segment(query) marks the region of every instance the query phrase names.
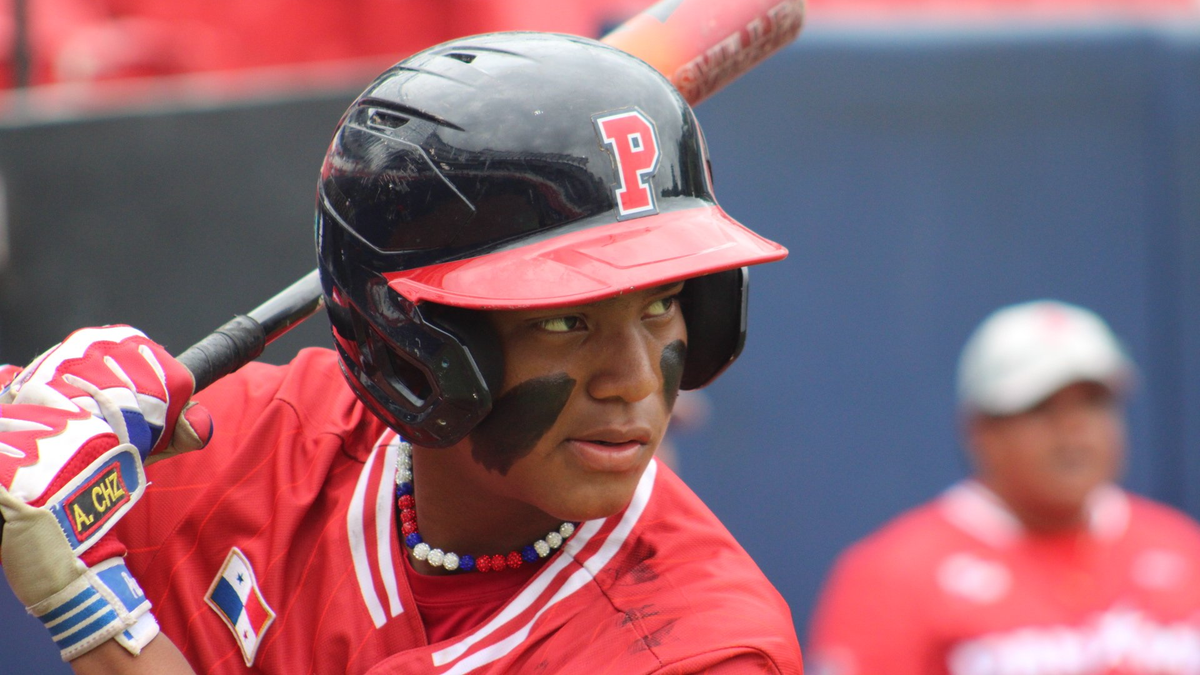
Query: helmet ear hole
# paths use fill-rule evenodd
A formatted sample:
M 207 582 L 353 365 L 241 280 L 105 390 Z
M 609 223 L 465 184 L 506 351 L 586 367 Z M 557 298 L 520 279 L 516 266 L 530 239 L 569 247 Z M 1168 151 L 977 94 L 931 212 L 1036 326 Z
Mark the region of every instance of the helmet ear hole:
M 504 371 L 503 352 L 499 342 L 499 337 L 491 323 L 483 312 L 433 303 L 424 303 L 421 307 L 421 313 L 427 322 L 432 323 L 451 334 L 460 341 L 473 361 L 492 397 L 497 396 L 503 383 Z
M 681 385 L 684 390 L 698 389 L 707 385 L 736 359 L 744 346 L 747 320 L 748 269 L 743 267 L 689 279 L 679 297 L 688 331 L 688 346 Z
M 430 375 L 406 358 L 403 353 L 389 348 L 381 335 L 358 314 L 354 318 L 359 338 L 358 343 L 362 346 L 360 356 L 362 362 L 363 374 L 381 389 L 392 394 L 396 402 L 414 413 L 421 410 L 434 392 Z

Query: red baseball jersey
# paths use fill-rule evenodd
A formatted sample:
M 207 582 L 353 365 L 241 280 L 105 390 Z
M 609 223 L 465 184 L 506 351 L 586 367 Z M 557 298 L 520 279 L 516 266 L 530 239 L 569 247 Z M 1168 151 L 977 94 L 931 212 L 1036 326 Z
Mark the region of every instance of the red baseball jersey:
M 902 516 L 844 553 L 837 563 L 816 611 L 809 649 L 813 657 L 810 670 L 822 675 L 1177 675 L 1200 673 L 1200 528 L 1187 517 L 1167 507 L 1109 486 L 1098 491 L 1089 504 L 1089 526 L 1073 533 L 1051 536 L 1031 536 L 992 493 L 974 481 L 954 486 L 936 500 Z
M 141 503 L 114 531 L 131 548 L 126 561 L 151 599 L 160 624 L 198 670 L 209 673 L 527 673 L 688 673 L 737 657 L 755 672 L 802 673 L 798 643 L 787 605 L 745 552 L 699 499 L 662 464 L 650 462 L 627 509 L 609 518 L 582 523 L 573 537 L 483 623 L 456 637 L 429 644 L 409 586 L 394 517 L 393 491 L 399 439 L 358 402 L 343 380 L 332 351 L 311 348 L 283 367 L 252 364 L 196 397 L 214 414 L 215 436 L 208 448 L 148 467 L 149 487 Z

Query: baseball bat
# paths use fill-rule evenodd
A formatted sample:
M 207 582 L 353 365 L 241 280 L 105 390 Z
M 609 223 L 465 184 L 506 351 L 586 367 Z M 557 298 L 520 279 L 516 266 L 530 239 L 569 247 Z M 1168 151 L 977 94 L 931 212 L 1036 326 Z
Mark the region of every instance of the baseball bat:
M 641 58 L 665 75 L 693 107 L 799 36 L 804 20 L 805 0 L 662 0 L 611 31 L 601 41 Z M 316 269 L 247 314 L 237 316 L 176 357 L 194 374 L 197 392 L 258 357 L 266 345 L 318 311 L 324 298 Z

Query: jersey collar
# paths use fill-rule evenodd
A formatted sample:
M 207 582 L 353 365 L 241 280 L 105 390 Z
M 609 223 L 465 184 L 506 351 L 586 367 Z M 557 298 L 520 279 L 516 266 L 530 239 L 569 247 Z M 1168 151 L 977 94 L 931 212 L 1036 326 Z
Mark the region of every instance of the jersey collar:
M 969 535 L 992 547 L 1003 548 L 1012 546 L 1027 536 L 1027 531 L 1017 518 L 997 495 L 975 479 L 966 479 L 948 488 L 939 499 L 939 507 L 944 517 L 952 524 Z M 1128 495 L 1114 484 L 1106 484 L 1093 491 L 1086 504 L 1088 532 L 1098 541 L 1112 541 L 1123 535 L 1128 528 L 1130 507 Z

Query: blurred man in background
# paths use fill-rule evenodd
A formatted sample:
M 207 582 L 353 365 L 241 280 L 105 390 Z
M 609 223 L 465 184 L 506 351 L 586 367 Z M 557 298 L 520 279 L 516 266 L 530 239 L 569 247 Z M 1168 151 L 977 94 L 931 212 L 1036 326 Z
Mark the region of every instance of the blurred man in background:
M 974 474 L 929 503 L 903 515 L 845 552 L 833 569 L 816 612 L 810 642 L 812 670 L 818 675 L 1018 675 L 1167 674 L 1200 673 L 1200 526 L 1166 506 L 1126 493 L 1114 484 L 1122 470 L 1126 441 L 1122 401 L 1131 386 L 1134 368 L 1104 320 L 1085 309 L 1051 300 L 1002 307 L 980 324 L 962 352 L 958 374 L 965 443 Z

